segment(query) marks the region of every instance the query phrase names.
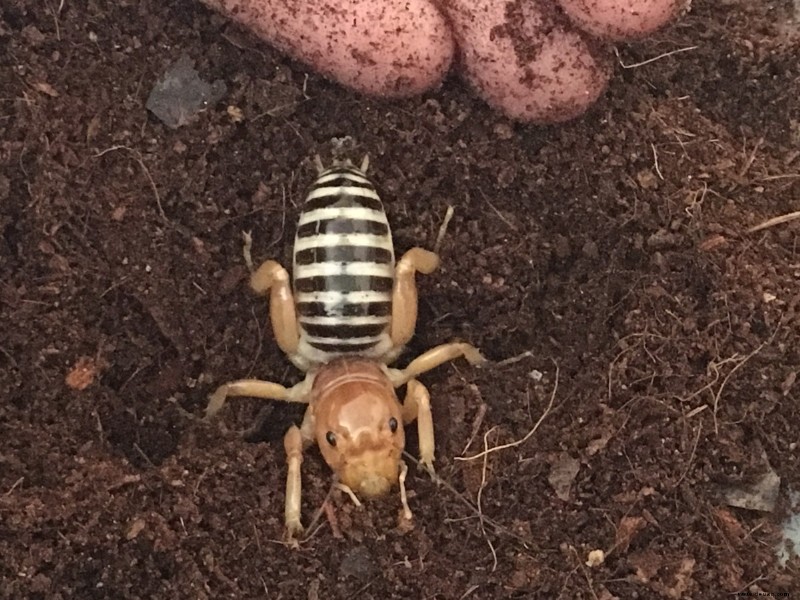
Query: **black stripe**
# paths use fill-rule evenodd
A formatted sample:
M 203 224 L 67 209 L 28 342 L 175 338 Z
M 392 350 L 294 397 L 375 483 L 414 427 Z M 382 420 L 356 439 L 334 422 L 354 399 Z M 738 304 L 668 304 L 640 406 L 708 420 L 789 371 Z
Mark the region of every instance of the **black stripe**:
M 358 317 L 363 316 L 390 316 L 392 303 L 389 301 L 377 302 L 353 303 L 345 303 L 330 309 L 326 309 L 325 303 L 319 302 L 298 302 L 296 306 L 298 314 L 305 317 L 324 316 Z
M 308 248 L 295 253 L 295 260 L 298 265 L 307 265 L 322 262 L 340 262 L 344 263 L 355 262 L 369 262 L 383 264 L 392 264 L 392 254 L 388 249 L 369 246 L 323 246 Z
M 312 190 L 324 187 L 350 186 L 363 188 L 376 189 L 371 182 L 355 181 L 345 176 L 345 174 L 355 175 L 363 178 L 363 175 L 353 170 L 344 169 L 333 172 L 329 172 L 322 175 L 316 180 L 312 184 L 309 189 Z M 328 177 L 331 175 L 338 175 L 338 177 L 322 182 L 318 181 L 323 177 Z
M 325 219 L 306 223 L 298 227 L 296 236 L 300 238 L 310 237 L 319 234 L 348 234 L 361 233 L 388 236 L 389 232 L 389 228 L 387 224 L 375 221 L 356 219 L 337 218 L 333 219 Z
M 338 208 L 343 207 L 360 207 L 375 210 L 383 210 L 383 206 L 380 200 L 371 197 L 354 195 L 347 193 L 334 191 L 330 194 L 307 200 L 303 208 L 306 211 L 323 208 L 334 207 Z
M 372 348 L 377 345 L 378 340 L 373 342 L 358 344 L 347 344 L 325 343 L 320 343 L 311 341 L 307 342 L 313 347 L 319 350 L 327 352 L 348 353 L 362 352 L 363 351 Z
M 344 306 L 342 312 L 342 316 L 348 317 L 367 316 L 391 316 L 391 301 L 380 302 L 380 301 L 375 302 L 355 303 L 349 303 Z
M 303 277 L 295 279 L 294 286 L 295 292 L 320 292 L 324 291 L 339 292 L 357 292 L 364 291 L 387 292 L 391 291 L 393 286 L 393 278 L 368 275 L 323 275 L 321 276 Z
M 339 324 L 334 325 L 330 324 L 324 324 L 306 323 L 301 320 L 300 324 L 303 329 L 310 335 L 318 337 L 339 338 L 343 339 L 374 336 L 381 334 L 388 327 L 388 321 L 383 323 L 355 325 Z

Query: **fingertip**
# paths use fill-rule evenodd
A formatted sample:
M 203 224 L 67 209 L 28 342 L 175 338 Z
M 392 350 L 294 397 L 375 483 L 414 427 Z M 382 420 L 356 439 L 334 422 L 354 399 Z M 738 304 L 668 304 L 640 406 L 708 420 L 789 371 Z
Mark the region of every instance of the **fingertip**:
M 445 7 L 454 25 L 461 52 L 461 68 L 466 78 L 486 102 L 516 120 L 540 123 L 556 123 L 570 120 L 584 113 L 600 96 L 606 88 L 611 72 L 604 47 L 576 30 L 561 12 L 547 2 L 532 0 L 524 4 L 516 11 L 509 12 L 505 5 L 491 0 L 447 0 Z
M 636 39 L 653 33 L 674 19 L 682 12 L 689 8 L 692 0 L 558 0 L 571 19 L 584 30 L 599 38 L 616 41 Z

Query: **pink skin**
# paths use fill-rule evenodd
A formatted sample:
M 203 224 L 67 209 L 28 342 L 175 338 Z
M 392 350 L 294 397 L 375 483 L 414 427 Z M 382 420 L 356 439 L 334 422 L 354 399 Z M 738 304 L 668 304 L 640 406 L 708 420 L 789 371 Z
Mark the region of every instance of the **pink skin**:
M 316 71 L 353 89 L 370 95 L 400 97 L 416 95 L 438 84 L 449 69 L 455 50 L 453 39 L 444 17 L 428 0 L 295 0 L 202 0 L 206 4 L 250 28 L 274 46 L 301 61 L 314 67 Z
M 553 0 L 200 0 L 251 29 L 271 44 L 343 85 L 369 95 L 385 97 L 409 97 L 433 88 L 444 78 L 458 49 L 458 68 L 482 99 L 514 119 L 547 124 L 575 118 L 589 108 L 605 90 L 611 71 L 605 47 L 590 35 L 610 40 L 634 39 L 648 34 L 674 19 L 690 0 L 558 0 L 562 8 L 555 7 Z
M 506 3 L 493 0 L 444 0 L 443 5 L 451 19 L 461 54 L 461 67 L 466 78 L 482 98 L 514 119 L 545 123 L 561 122 L 578 116 L 594 103 L 606 87 L 610 71 L 598 43 L 593 44 L 569 23 L 562 13 L 548 5 L 548 0 L 541 2 L 529 0 Z
M 659 29 L 672 20 L 680 11 L 689 8 L 690 0 L 560 0 L 563 9 L 582 29 L 600 38 L 612 40 L 628 40 L 640 38 L 650 34 Z

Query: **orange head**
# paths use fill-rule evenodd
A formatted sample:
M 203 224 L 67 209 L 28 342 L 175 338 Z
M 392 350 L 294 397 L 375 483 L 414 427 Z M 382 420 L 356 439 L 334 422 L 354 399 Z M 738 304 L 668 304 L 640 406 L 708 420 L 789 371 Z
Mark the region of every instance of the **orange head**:
M 368 497 L 378 496 L 388 492 L 399 477 L 401 455 L 405 442 L 401 407 L 391 383 L 378 365 L 367 361 L 342 361 L 326 365 L 317 376 L 314 383 L 315 396 L 314 407 L 315 436 L 323 457 L 342 483 L 358 494 Z

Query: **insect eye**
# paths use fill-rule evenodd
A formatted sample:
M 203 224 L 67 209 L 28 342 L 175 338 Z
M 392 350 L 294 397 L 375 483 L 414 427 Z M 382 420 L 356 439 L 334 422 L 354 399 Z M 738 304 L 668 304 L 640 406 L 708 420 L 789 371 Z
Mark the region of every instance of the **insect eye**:
M 328 431 L 326 435 L 326 440 L 330 446 L 335 447 L 336 445 L 336 438 L 335 434 L 331 431 Z
M 391 417 L 389 421 L 389 426 L 392 433 L 396 432 L 396 431 L 398 427 L 398 422 L 396 418 L 392 417 Z

